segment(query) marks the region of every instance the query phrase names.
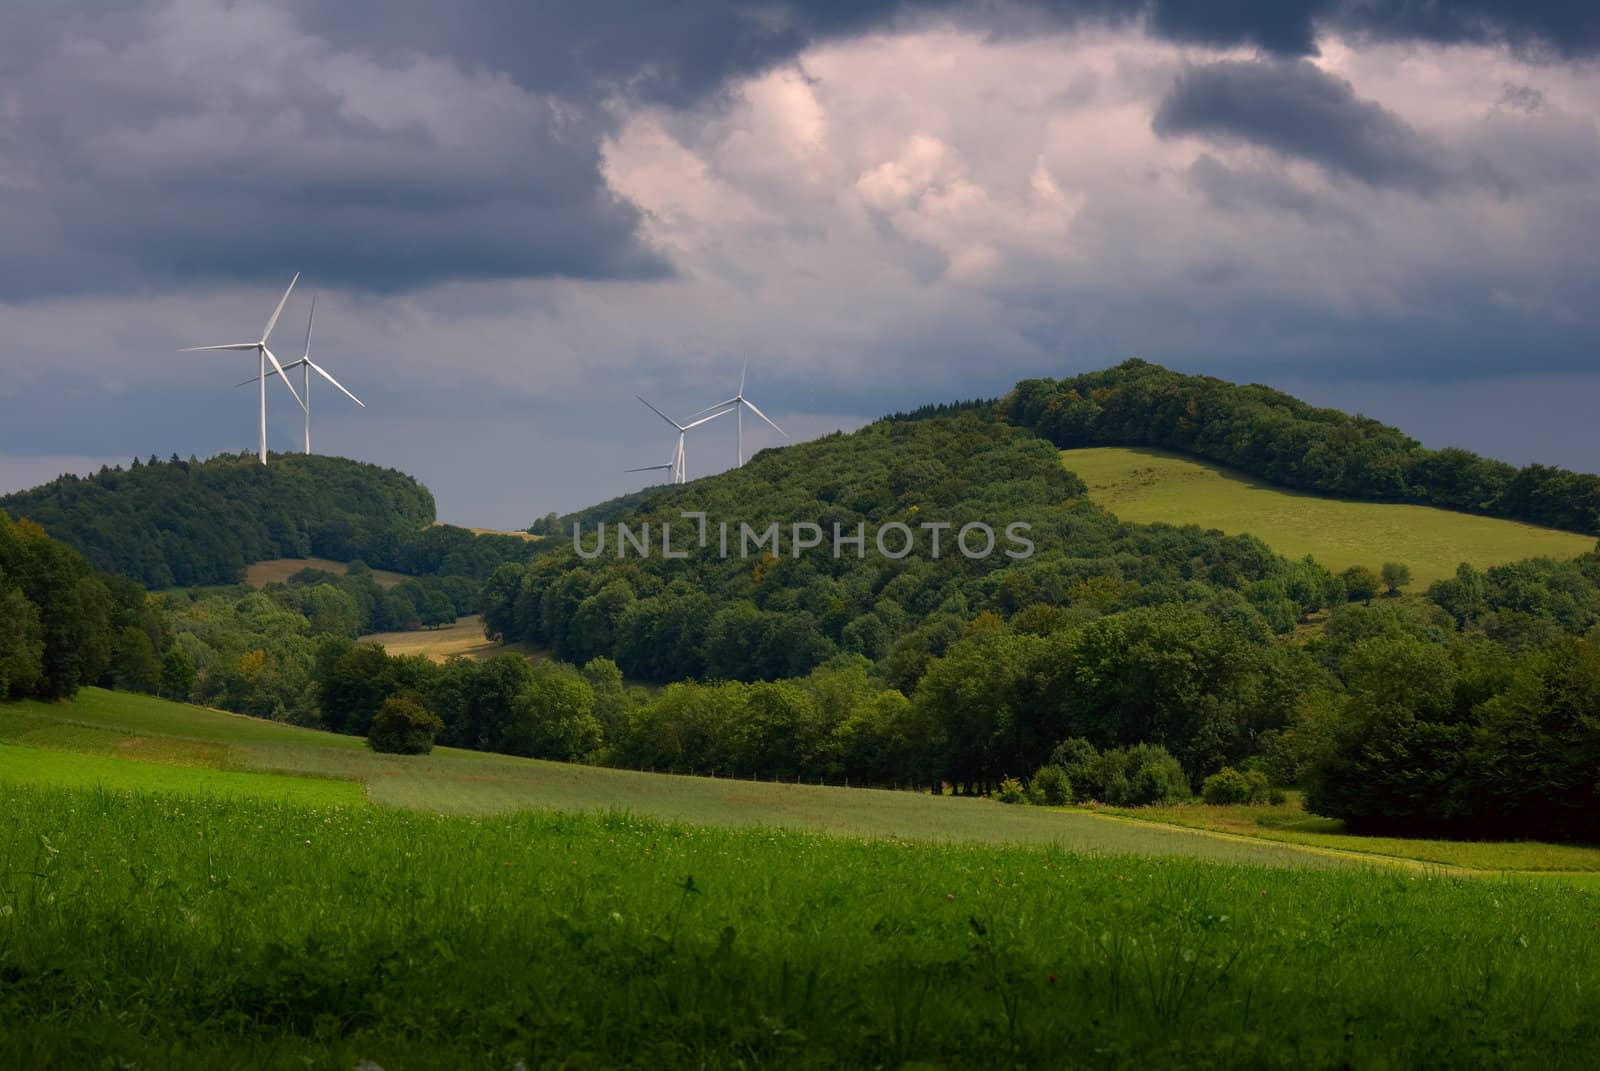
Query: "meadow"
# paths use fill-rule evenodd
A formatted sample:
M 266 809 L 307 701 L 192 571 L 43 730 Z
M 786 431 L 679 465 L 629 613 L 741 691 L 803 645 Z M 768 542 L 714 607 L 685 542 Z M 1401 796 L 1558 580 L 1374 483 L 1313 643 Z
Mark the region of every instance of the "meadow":
M 1592 996 L 1600 982 L 1599 895 L 1560 886 L 1355 869 L 1309 870 L 1019 847 L 893 843 L 780 830 L 699 828 L 624 815 L 519 814 L 480 819 L 249 798 L 4 785 L 0 844 L 0 1065 L 114 1067 L 406 1068 L 1211 1066 L 1216 1067 L 1588 1067 L 1600 1049 Z
M 1308 554 L 1335 573 L 1356 564 L 1375 569 L 1387 561 L 1409 565 L 1416 590 L 1452 575 L 1461 561 L 1480 568 L 1533 557 L 1570 558 L 1594 549 L 1595 538 L 1517 522 L 1415 505 L 1345 501 L 1279 487 L 1215 464 L 1149 448 L 1095 447 L 1062 451 L 1062 464 L 1086 482 L 1090 499 L 1126 521 L 1186 525 L 1256 536 L 1281 555 L 1297 559 Z
M 1304 814 L 1296 801 L 1281 807 L 1209 807 L 1198 803 L 1131 809 L 1010 806 L 982 798 L 627 770 L 543 761 L 440 747 L 424 757 L 372 753 L 361 738 L 312 730 L 126 693 L 86 688 L 72 703 L 0 703 L 0 780 L 30 784 L 152 789 L 167 783 L 270 797 L 273 775 L 292 783 L 278 795 L 332 802 L 367 801 L 380 807 L 477 818 L 539 808 L 586 814 L 623 810 L 643 818 L 711 827 L 763 827 L 872 838 L 978 844 L 1047 844 L 1075 851 L 1185 857 L 1221 862 L 1321 868 L 1356 865 L 1492 873 L 1546 873 L 1575 878 L 1600 875 L 1600 848 L 1527 842 L 1491 843 L 1367 837 L 1342 833 L 1338 822 Z
M 374 755 L 359 739 L 89 688 L 73 702 L 0 704 L 0 1067 L 348 1068 L 827 1067 L 1588 1067 L 1600 1051 L 1592 997 L 1600 983 L 1600 886 L 1460 870 L 1326 844 L 1278 843 L 1230 831 L 1215 807 L 1131 817 L 930 795 L 608 770 L 441 749 L 422 757 Z M 1235 808 L 1240 827 L 1274 815 Z M 1491 853 L 1459 864 L 1505 864 Z
M 72 704 L 17 703 L 0 705 L 0 780 L 42 786 L 95 784 L 112 789 L 156 787 L 175 763 L 190 769 L 172 776 L 271 775 L 338 786 L 383 807 L 445 815 L 486 816 L 536 808 L 595 813 L 620 809 L 655 820 L 723 827 L 774 827 L 856 836 L 923 841 L 1056 844 L 1073 850 L 1183 856 L 1223 861 L 1326 868 L 1346 861 L 1331 853 L 1315 853 L 1289 846 L 1218 838 L 1176 828 L 1113 822 L 1087 812 L 1011 807 L 986 799 L 607 769 L 444 748 L 422 757 L 371 753 L 360 738 L 305 729 L 123 693 L 86 688 Z M 80 774 L 86 756 L 101 760 L 90 779 Z

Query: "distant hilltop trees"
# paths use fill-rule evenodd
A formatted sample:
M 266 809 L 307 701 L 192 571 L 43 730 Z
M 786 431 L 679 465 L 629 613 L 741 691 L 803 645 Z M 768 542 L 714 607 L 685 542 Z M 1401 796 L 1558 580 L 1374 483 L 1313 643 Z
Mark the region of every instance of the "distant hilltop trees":
M 1313 406 L 1271 388 L 1178 373 L 1136 358 L 1109 369 L 1068 378 L 1023 380 L 998 406 L 1008 420 L 1033 429 L 1060 447 L 1143 446 L 1166 448 L 1215 461 L 1285 486 L 1346 498 L 1421 504 L 1515 520 L 1587 534 L 1600 534 L 1600 477 L 1541 465 L 1519 468 L 1460 449 L 1431 450 L 1392 427 L 1371 419 Z
M 464 529 L 434 525 L 436 503 L 428 489 L 400 471 L 336 457 L 290 454 L 274 457 L 272 466 L 259 466 L 253 455 L 229 455 L 204 460 L 136 461 L 129 469 L 105 468 L 90 477 L 64 476 L 44 486 L 0 498 L 0 508 L 32 521 L 81 552 L 96 569 L 134 578 L 151 589 L 235 583 L 249 563 L 285 557 L 323 557 L 418 575 L 457 575 L 481 579 L 502 562 L 527 556 L 529 546 L 518 537 L 476 536 Z

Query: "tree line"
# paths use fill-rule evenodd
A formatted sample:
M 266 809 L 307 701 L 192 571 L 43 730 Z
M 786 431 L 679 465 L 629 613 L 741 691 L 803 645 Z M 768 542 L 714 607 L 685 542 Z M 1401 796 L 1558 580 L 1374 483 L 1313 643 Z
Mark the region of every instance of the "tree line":
M 1346 498 L 1417 503 L 1511 519 L 1588 534 L 1600 534 L 1600 477 L 1537 464 L 1519 468 L 1460 449 L 1429 450 L 1397 429 L 1368 418 L 1317 407 L 1265 386 L 1236 384 L 1212 377 L 1183 375 L 1136 358 L 1108 369 L 1067 378 L 1023 380 L 999 404 L 999 411 L 1011 422 L 1033 429 L 1062 448 L 1093 446 L 1149 446 L 1174 450 L 1218 462 L 1285 486 Z

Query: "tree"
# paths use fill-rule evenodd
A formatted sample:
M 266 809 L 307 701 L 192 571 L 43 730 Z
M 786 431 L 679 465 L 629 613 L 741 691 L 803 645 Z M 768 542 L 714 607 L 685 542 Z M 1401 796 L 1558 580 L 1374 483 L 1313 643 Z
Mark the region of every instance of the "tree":
M 1389 562 L 1383 564 L 1381 568 L 1381 579 L 1389 596 L 1395 596 L 1399 594 L 1399 589 L 1411 583 L 1412 577 L 1411 571 L 1408 566 L 1402 563 Z
M 0 698 L 14 697 L 32 694 L 43 678 L 44 636 L 36 607 L 19 590 L 6 588 L 4 574 L 0 571 Z
M 188 701 L 195 683 L 196 671 L 192 660 L 181 648 L 174 646 L 168 650 L 162 661 L 159 681 L 158 694 L 165 698 L 178 701 Z
M 1344 583 L 1347 601 L 1367 603 L 1379 593 L 1381 578 L 1367 566 L 1355 565 L 1345 570 L 1340 577 Z
M 323 650 L 340 652 L 318 672 L 317 688 L 323 723 L 329 730 L 357 735 L 366 735 L 375 714 L 390 693 L 389 660 L 380 644 L 345 644 L 342 650 L 332 646 Z
M 158 690 L 163 664 L 148 634 L 138 626 L 128 625 L 116 637 L 113 644 L 110 671 L 112 683 L 116 688 L 152 694 Z
M 369 747 L 374 751 L 395 754 L 417 755 L 431 752 L 436 738 L 443 729 L 442 721 L 414 698 L 397 696 L 385 700 L 373 716 L 367 739 Z
M 512 754 L 563 761 L 573 761 L 587 756 L 599 748 L 602 741 L 601 726 L 594 713 L 594 693 L 580 673 L 569 666 L 546 663 L 535 667 L 531 678 L 518 695 L 512 720 L 502 736 L 501 749 Z

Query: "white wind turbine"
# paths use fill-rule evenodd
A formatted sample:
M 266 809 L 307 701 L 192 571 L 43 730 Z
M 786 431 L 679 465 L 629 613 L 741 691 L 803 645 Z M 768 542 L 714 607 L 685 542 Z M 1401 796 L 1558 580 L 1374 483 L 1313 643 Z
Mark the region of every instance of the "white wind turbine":
M 742 370 L 738 391 L 736 395 L 693 415 L 697 417 L 715 410 L 719 416 L 721 412 L 736 411 L 738 415 L 737 448 L 738 464 L 741 468 L 744 460 L 742 442 L 742 415 L 745 407 L 786 438 L 790 436 L 743 395 L 748 367 L 747 363 Z
M 316 300 L 314 293 L 308 318 L 304 355 L 300 358 L 284 366 L 278 371 L 268 373 L 269 377 L 292 370 L 298 367 L 302 369 L 303 377 L 301 404 L 304 412 L 304 451 L 308 456 L 311 452 L 310 431 L 310 372 L 314 370 L 358 405 L 365 409 L 364 403 L 340 383 L 322 367 L 310 359 L 309 354 Z M 253 378 L 237 385 L 242 386 L 254 382 Z
M 629 471 L 649 471 L 661 469 L 670 469 L 672 474 L 671 482 L 677 484 L 686 483 L 685 443 L 687 431 L 726 413 L 728 409 L 724 408 L 699 419 L 694 419 L 686 424 L 680 424 L 667 416 L 643 398 L 636 395 L 639 400 L 678 431 L 677 443 L 670 462 L 666 465 L 650 466 Z
M 225 350 L 253 350 L 258 351 L 260 391 L 260 428 L 259 459 L 261 464 L 267 464 L 266 364 L 269 360 L 277 373 L 281 376 L 284 370 L 266 344 L 271 333 L 299 277 L 296 273 L 265 327 L 260 340 L 255 342 L 184 348 L 178 352 L 220 351 Z M 304 404 L 285 375 L 282 380 L 304 409 Z

